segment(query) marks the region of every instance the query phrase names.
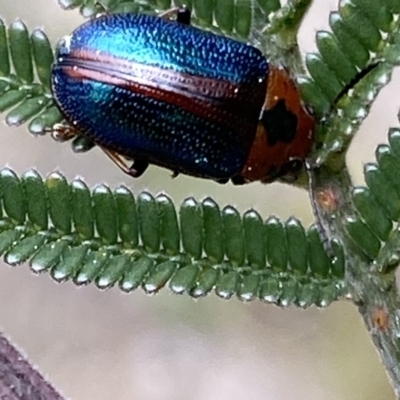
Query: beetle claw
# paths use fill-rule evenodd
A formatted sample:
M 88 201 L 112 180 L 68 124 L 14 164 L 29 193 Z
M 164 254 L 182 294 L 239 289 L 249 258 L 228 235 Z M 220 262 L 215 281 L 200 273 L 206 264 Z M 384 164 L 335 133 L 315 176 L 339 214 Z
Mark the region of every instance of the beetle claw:
M 137 159 L 135 160 L 134 160 L 130 168 L 129 169 L 129 175 L 136 178 L 140 177 L 146 170 L 148 168 L 149 164 L 150 163 L 146 160 L 142 159 Z
M 143 159 L 138 159 L 134 160 L 132 164 L 129 166 L 125 158 L 118 153 L 104 148 L 101 148 L 104 152 L 122 171 L 132 177 L 137 178 L 141 176 L 145 171 L 149 165 L 148 161 Z

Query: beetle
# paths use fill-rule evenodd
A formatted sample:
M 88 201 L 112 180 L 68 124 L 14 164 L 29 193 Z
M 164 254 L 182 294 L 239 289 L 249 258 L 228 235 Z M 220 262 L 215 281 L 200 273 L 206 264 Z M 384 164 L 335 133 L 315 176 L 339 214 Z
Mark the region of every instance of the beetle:
M 56 127 L 55 136 L 64 141 L 79 132 L 102 148 L 111 159 L 125 172 L 134 177 L 141 176 L 150 163 L 171 169 L 175 175 L 180 173 L 225 183 L 231 180 L 235 185 L 255 181 L 267 183 L 277 179 L 294 176 L 311 150 L 313 139 L 314 119 L 303 104 L 298 90 L 288 71 L 283 67 L 271 64 L 259 49 L 236 40 L 190 26 L 190 10 L 177 7 L 161 17 L 142 14 L 107 14 L 84 23 L 60 43 L 52 71 L 52 90 L 56 103 L 70 126 Z M 175 13 L 176 20 L 169 18 Z

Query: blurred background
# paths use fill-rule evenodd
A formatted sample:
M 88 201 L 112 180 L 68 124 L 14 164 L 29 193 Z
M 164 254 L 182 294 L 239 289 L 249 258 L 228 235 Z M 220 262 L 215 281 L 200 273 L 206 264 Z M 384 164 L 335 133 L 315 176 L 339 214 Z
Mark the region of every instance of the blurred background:
M 65 396 L 75 400 L 187 400 L 240 400 L 244 398 L 254 400 L 350 400 L 394 399 L 394 395 L 357 310 L 351 303 L 341 302 L 322 310 L 282 309 L 256 301 L 245 305 L 236 300 L 224 301 L 213 295 L 199 301 L 172 295 L 166 290 L 152 298 L 139 291 L 126 296 L 117 289 L 101 292 L 93 286 L 78 289 L 72 283 L 56 284 L 46 275 L 34 276 L 26 266 L 12 268 L 0 262 L 0 329 L 14 341 Z M 69 145 L 55 143 L 48 137 L 33 138 L 25 128 L 10 128 L 0 122 L 0 164 L 9 166 L 20 174 L 33 166 L 44 176 L 59 168 L 70 180 L 80 175 L 91 186 L 104 181 L 112 186 L 125 182 L 135 194 L 146 189 L 155 194 L 161 191 L 168 193 L 177 204 L 190 195 L 199 200 L 211 195 L 221 206 L 228 204 L 236 205 L 241 212 L 253 207 L 265 217 L 274 214 L 282 218 L 295 215 L 308 225 L 313 220 L 306 192 L 279 184 L 236 187 L 181 176 L 172 180 L 168 171 L 153 167 L 138 181 L 124 176 L 97 148 L 86 155 L 73 155 Z M 374 160 L 374 149 L 378 143 L 386 142 L 387 128 L 398 125 L 396 116 L 400 107 L 399 87 L 400 71 L 396 71 L 391 84 L 384 89 L 353 143 L 347 158 L 355 184 L 361 184 L 363 163 Z M 0 14 L 9 24 L 16 18 L 22 18 L 30 28 L 43 27 L 53 42 L 72 31 L 82 20 L 78 13 L 61 11 L 55 0 L 3 0 L 0 4 Z M 301 30 L 300 40 L 303 51 L 312 51 L 315 47 L 314 38 L 317 30 L 327 28 L 329 12 L 335 9 L 337 0 L 316 0 Z

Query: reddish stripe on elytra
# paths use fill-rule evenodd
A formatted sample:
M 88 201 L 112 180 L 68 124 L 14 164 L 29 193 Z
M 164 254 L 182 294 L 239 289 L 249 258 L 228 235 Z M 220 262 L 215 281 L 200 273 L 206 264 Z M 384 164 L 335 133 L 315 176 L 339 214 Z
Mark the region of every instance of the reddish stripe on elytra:
M 189 112 L 237 132 L 244 137 L 249 137 L 249 130 L 255 132 L 256 122 L 263 102 L 265 98 L 266 80 L 255 84 L 248 84 L 236 85 L 230 82 L 200 77 L 132 62 L 106 55 L 86 51 L 72 52 L 69 57 L 60 61 L 63 70 L 70 76 L 80 80 L 87 79 L 122 87 L 135 93 L 139 93 L 157 100 L 174 104 Z
M 238 95 L 238 86 L 228 81 L 216 80 L 211 78 L 194 76 L 155 66 L 129 61 L 102 53 L 97 54 L 92 51 L 82 50 L 70 52 L 68 60 L 78 66 L 116 76 L 124 79 L 130 81 L 148 86 L 153 86 L 160 88 L 167 85 L 169 90 L 183 91 L 191 94 L 195 96 L 202 96 L 213 99 L 235 99 Z
M 78 66 L 99 71 L 131 81 L 148 86 L 153 86 L 171 91 L 182 92 L 185 94 L 190 93 L 192 96 L 214 101 L 231 101 L 240 100 L 243 107 L 243 99 L 247 106 L 253 106 L 260 107 L 260 102 L 254 92 L 260 86 L 266 89 L 267 79 L 266 75 L 262 81 L 251 84 L 244 84 L 238 85 L 226 80 L 219 80 L 212 78 L 197 76 L 175 71 L 169 69 L 130 61 L 115 57 L 111 55 L 87 50 L 75 50 L 69 54 L 68 60 Z M 265 90 L 262 93 L 262 102 L 265 98 Z

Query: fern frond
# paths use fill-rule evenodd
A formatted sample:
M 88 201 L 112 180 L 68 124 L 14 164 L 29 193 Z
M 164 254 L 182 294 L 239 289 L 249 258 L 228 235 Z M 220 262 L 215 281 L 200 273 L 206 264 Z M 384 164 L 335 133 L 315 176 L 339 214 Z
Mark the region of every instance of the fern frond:
M 9 168 L 0 171 L 2 209 L 0 221 L 0 253 L 4 255 L 5 262 L 14 265 L 29 261 L 32 271 L 37 272 L 48 271 L 56 281 L 71 279 L 79 286 L 93 282 L 102 290 L 117 284 L 126 292 L 142 287 L 148 294 L 156 292 L 169 283 L 172 292 L 178 294 L 186 293 L 193 297 L 202 297 L 213 291 L 222 298 L 237 296 L 245 302 L 257 298 L 280 305 L 293 304 L 304 307 L 312 305 L 324 306 L 346 294 L 344 282 L 344 259 L 341 247 L 336 245 L 336 258 L 332 259 L 327 256 L 315 225 L 306 230 L 296 218 L 283 222 L 273 216 L 264 222 L 256 211 L 250 209 L 242 216 L 231 205 L 221 210 L 210 197 L 199 203 L 193 197 L 185 200 L 177 213 L 170 199 L 165 194 L 154 197 L 145 191 L 136 198 L 123 185 L 112 191 L 105 185 L 98 186 L 91 192 L 82 180 L 75 180 L 70 185 L 60 173 L 52 173 L 45 181 L 33 170 L 19 178 Z
M 315 158 L 322 162 L 330 155 L 343 154 L 360 125 L 367 115 L 370 107 L 380 91 L 390 80 L 393 69 L 399 64 L 400 56 L 400 21 L 398 17 L 400 10 L 400 4 L 391 0 L 385 0 L 378 2 L 374 0 L 354 0 L 350 2 L 340 2 L 338 11 L 330 13 L 330 25 L 332 32 L 317 32 L 317 44 L 319 53 L 308 54 L 306 58 L 307 69 L 312 77 L 300 78 L 300 85 L 305 101 L 313 107 L 317 116 L 327 116 L 325 123 L 319 129 L 319 139 L 323 144 L 322 148 L 315 153 Z M 370 69 L 354 87 L 354 81 L 361 71 Z
M 375 152 L 377 163 L 367 163 L 364 168 L 366 187 L 355 187 L 352 192 L 353 202 L 360 218 L 359 219 L 347 218 L 345 225 L 348 234 L 357 245 L 370 260 L 375 260 L 377 267 L 383 272 L 390 272 L 400 262 L 400 242 L 398 222 L 400 217 L 400 185 L 398 177 L 398 172 L 400 168 L 400 128 L 391 128 L 388 135 L 389 143 L 379 145 Z
M 393 45 L 394 36 L 399 32 L 399 22 L 396 15 L 399 11 L 391 0 L 385 0 L 378 2 L 371 0 L 357 0 L 350 2 L 341 2 L 338 11 L 332 12 L 329 21 L 332 32 L 322 31 L 317 32 L 317 46 L 320 53 L 311 53 L 307 55 L 306 62 L 311 78 L 305 79 L 302 85 L 305 100 L 314 107 L 315 112 L 320 116 L 326 115 L 334 101 L 344 88 L 348 86 L 358 73 L 370 64 L 380 61 L 384 62 L 389 48 Z

